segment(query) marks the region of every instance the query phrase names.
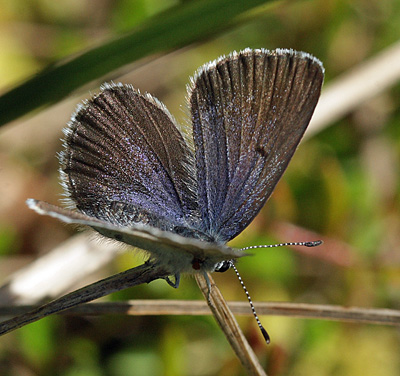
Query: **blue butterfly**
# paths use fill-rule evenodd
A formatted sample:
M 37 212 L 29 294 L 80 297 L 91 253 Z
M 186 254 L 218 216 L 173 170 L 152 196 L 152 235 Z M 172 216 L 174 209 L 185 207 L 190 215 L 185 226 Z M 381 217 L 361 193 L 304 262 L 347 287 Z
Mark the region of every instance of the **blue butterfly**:
M 241 250 L 231 248 L 225 245 L 246 228 L 264 205 L 285 170 L 309 123 L 320 94 L 324 73 L 321 62 L 307 53 L 281 49 L 273 51 L 244 49 L 204 65 L 196 72 L 188 88 L 188 101 L 192 126 L 180 126 L 161 102 L 149 94 L 142 94 L 129 85 L 111 83 L 102 85 L 101 92 L 79 106 L 65 130 L 64 149 L 60 154 L 60 173 L 70 209 L 64 209 L 31 198 L 27 202 L 30 208 L 68 223 L 90 226 L 101 234 L 147 251 L 154 262 L 162 264 L 175 277 L 174 287 L 178 286 L 180 273 L 224 271 L 233 265 L 232 261 L 246 254 Z

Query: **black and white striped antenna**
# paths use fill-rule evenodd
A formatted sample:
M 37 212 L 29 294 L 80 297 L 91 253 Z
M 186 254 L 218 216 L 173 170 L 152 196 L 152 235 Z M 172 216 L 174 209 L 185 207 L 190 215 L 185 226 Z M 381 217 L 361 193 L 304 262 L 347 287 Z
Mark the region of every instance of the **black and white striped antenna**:
M 230 266 L 232 267 L 236 274 L 246 295 L 253 313 L 253 315 L 266 342 L 268 345 L 270 342 L 270 337 L 268 333 L 261 323 L 259 319 L 254 306 L 252 300 L 244 283 L 233 261 L 232 261 Z M 302 242 L 292 242 L 282 243 L 270 245 L 263 245 L 249 246 L 241 249 L 241 251 L 245 251 L 253 249 L 264 248 L 272 248 L 286 246 L 300 246 L 313 247 L 321 245 L 323 242 L 320 240 L 316 241 Z

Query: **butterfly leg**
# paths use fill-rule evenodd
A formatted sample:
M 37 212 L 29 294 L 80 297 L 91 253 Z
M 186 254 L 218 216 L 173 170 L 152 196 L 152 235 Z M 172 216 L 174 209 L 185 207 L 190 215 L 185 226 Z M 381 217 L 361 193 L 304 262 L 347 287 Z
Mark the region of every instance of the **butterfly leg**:
M 178 288 L 180 283 L 180 273 L 176 273 L 174 277 L 175 277 L 175 281 L 170 281 L 172 280 L 168 277 L 165 278 L 166 282 L 171 286 L 174 288 Z
M 211 304 L 212 304 L 210 299 L 211 287 L 210 279 L 209 278 L 207 272 L 204 272 L 203 274 L 207 284 L 208 289 L 207 296 L 207 301 Z

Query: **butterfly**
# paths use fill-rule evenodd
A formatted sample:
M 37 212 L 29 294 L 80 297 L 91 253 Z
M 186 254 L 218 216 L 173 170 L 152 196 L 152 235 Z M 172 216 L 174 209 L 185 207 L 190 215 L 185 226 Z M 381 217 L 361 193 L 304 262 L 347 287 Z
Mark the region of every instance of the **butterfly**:
M 320 61 L 307 53 L 283 49 L 271 51 L 263 49 L 246 49 L 217 59 L 200 67 L 191 80 L 187 96 L 191 125 L 179 125 L 163 104 L 150 94 L 142 94 L 131 86 L 118 83 L 106 83 L 101 88 L 101 92 L 79 106 L 65 129 L 64 150 L 59 154 L 61 178 L 68 204 L 67 209 L 32 199 L 27 200 L 28 206 L 40 214 L 49 215 L 67 223 L 89 226 L 102 235 L 147 251 L 152 261 L 163 265 L 176 280 L 167 282 L 178 288 L 180 273 L 202 273 L 227 270 L 233 265 L 232 261 L 245 255 L 243 251 L 225 245 L 246 228 L 265 204 L 285 170 L 307 127 L 319 98 L 325 70 Z

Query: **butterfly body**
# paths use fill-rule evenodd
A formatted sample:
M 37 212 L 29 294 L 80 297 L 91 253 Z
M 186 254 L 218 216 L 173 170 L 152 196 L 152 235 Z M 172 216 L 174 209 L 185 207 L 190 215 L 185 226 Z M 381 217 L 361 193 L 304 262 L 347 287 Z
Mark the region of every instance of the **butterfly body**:
M 247 227 L 264 205 L 287 166 L 306 129 L 318 99 L 323 79 L 323 68 L 318 60 L 307 54 L 290 50 L 253 50 L 247 49 L 204 65 L 194 76 L 188 89 L 188 100 L 192 127 L 183 127 L 178 124 L 162 103 L 148 94 L 142 94 L 129 85 L 111 83 L 103 85 L 100 93 L 79 106 L 65 130 L 64 150 L 60 155 L 60 172 L 70 210 L 29 199 L 28 205 L 40 213 L 50 215 L 66 222 L 90 226 L 104 236 L 121 241 L 149 252 L 152 259 L 162 264 L 175 275 L 184 272 L 225 271 L 229 266 L 230 260 L 242 257 L 244 253 L 224 245 Z

